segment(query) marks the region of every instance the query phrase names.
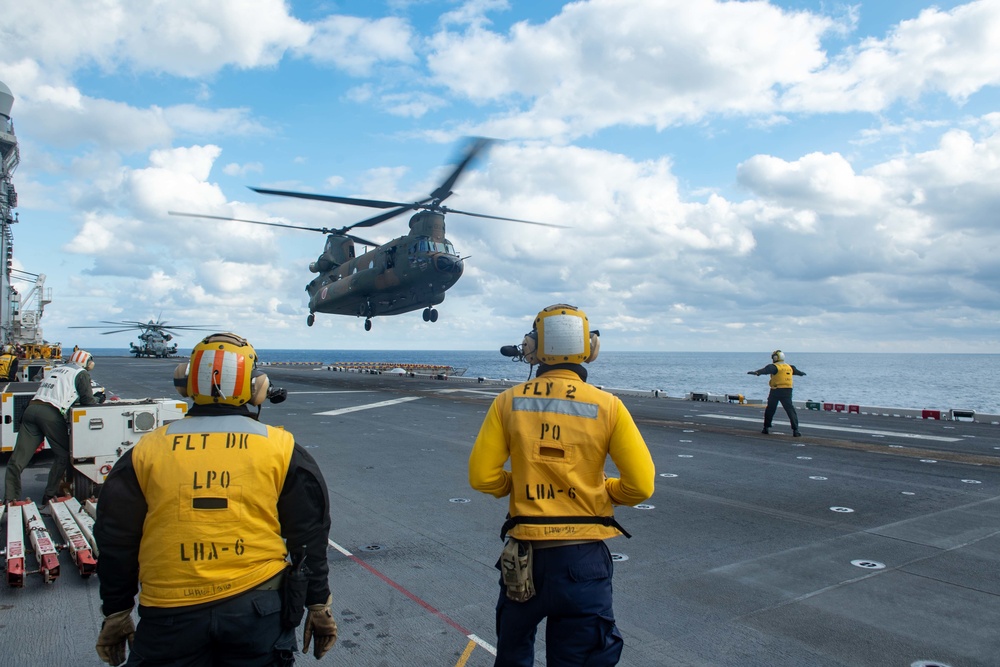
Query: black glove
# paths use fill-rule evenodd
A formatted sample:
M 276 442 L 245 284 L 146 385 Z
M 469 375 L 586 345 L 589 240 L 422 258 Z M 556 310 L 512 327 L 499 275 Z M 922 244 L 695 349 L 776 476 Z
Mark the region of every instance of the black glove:
M 132 608 L 111 614 L 105 617 L 96 643 L 96 651 L 102 661 L 114 666 L 124 663 L 126 659 L 126 642 L 130 650 L 133 642 L 135 630 L 131 616 Z

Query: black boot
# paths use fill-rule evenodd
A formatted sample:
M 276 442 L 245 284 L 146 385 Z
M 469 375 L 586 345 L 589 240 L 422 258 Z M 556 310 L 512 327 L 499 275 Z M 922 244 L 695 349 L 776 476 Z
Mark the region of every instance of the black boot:
M 769 429 L 768 427 L 764 427 L 761 432 L 761 433 L 766 435 L 769 434 Z

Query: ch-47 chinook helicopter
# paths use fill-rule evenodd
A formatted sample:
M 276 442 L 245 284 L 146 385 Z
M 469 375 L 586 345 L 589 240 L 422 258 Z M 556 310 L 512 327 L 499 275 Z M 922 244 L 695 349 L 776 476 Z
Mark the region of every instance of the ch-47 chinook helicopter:
M 472 160 L 492 142 L 478 137 L 472 141 L 457 165 L 445 181 L 426 198 L 410 203 L 254 188 L 258 193 L 389 210 L 376 216 L 336 229 L 309 227 L 192 213 L 168 212 L 173 215 L 233 221 L 318 232 L 328 235 L 323 252 L 308 267 L 316 275 L 305 288 L 309 295 L 308 326 L 313 326 L 316 313 L 365 317 L 365 331 L 371 331 L 373 317 L 396 315 L 423 308 L 423 321 L 436 323 L 439 312 L 433 307 L 443 302 L 446 291 L 458 281 L 464 271 L 464 262 L 445 235 L 445 213 L 552 227 L 565 226 L 450 209 L 441 203 L 453 193 L 451 189 Z M 417 211 L 409 220 L 409 233 L 383 244 L 375 243 L 349 233 L 352 229 L 377 225 L 410 211 Z M 359 256 L 355 255 L 355 242 L 374 248 Z
M 177 343 L 170 344 L 175 335 L 181 335 L 179 331 L 214 331 L 218 329 L 205 325 L 171 325 L 159 319 L 146 322 L 134 321 L 127 321 L 113 322 L 103 321 L 103 326 L 82 326 L 68 327 L 75 329 L 95 328 L 109 330 L 102 332 L 102 336 L 130 331 L 138 330 L 139 345 L 129 342 L 130 348 L 129 352 L 137 358 L 144 357 L 166 358 L 176 354 L 178 347 Z

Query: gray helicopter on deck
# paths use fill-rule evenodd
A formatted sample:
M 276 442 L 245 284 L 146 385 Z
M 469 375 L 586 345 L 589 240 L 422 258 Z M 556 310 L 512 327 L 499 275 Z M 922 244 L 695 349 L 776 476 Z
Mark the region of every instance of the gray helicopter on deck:
M 309 301 L 308 325 L 313 326 L 316 313 L 365 317 L 365 331 L 371 331 L 373 317 L 395 315 L 422 309 L 424 322 L 437 322 L 439 312 L 433 307 L 443 302 L 446 291 L 458 281 L 464 270 L 464 260 L 445 236 L 445 214 L 449 213 L 482 218 L 561 228 L 566 226 L 450 209 L 441 203 L 453 193 L 451 189 L 471 162 L 492 143 L 490 139 L 476 138 L 471 141 L 457 165 L 445 181 L 426 198 L 410 203 L 256 188 L 249 188 L 258 193 L 387 210 L 379 215 L 336 229 L 309 227 L 194 213 L 168 212 L 173 215 L 232 221 L 317 232 L 327 235 L 323 252 L 309 266 L 310 271 L 318 275 L 306 285 Z M 384 244 L 376 243 L 349 233 L 356 228 L 372 227 L 410 211 L 417 211 L 409 220 L 409 232 Z M 356 256 L 355 242 L 374 248 Z
M 103 325 L 91 326 L 80 326 L 68 327 L 74 329 L 108 329 L 101 334 L 108 335 L 130 331 L 139 331 L 138 339 L 140 344 L 130 343 L 129 353 L 137 357 L 167 358 L 176 355 L 178 348 L 177 342 L 171 343 L 175 335 L 179 336 L 181 331 L 200 331 L 213 332 L 219 329 L 210 325 L 171 325 L 158 318 L 147 322 L 135 321 L 124 321 L 116 322 L 102 321 Z

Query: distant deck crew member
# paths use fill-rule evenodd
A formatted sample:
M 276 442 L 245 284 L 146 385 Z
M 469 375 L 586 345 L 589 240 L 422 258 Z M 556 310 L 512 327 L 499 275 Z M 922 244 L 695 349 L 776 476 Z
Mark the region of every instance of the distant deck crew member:
M 0 380 L 11 382 L 16 380 L 17 373 L 19 369 L 19 362 L 17 356 L 15 355 L 13 345 L 5 344 L 0 352 Z
M 614 518 L 613 505 L 636 505 L 653 494 L 655 473 L 651 455 L 633 419 L 619 398 L 586 383 L 587 372 L 582 364 L 596 360 L 599 350 L 598 332 L 590 330 L 586 314 L 575 307 L 560 303 L 540 311 L 516 355 L 538 368 L 535 379 L 506 390 L 493 401 L 469 456 L 469 478 L 472 488 L 499 498 L 509 495 L 509 514 L 500 536 L 510 535 L 497 566 L 501 571 L 499 599 L 496 612 L 497 666 L 533 666 L 536 628 L 546 618 L 546 652 L 548 665 L 584 665 L 600 667 L 618 664 L 624 643 L 614 619 L 612 600 L 613 560 L 603 540 L 627 533 Z M 609 455 L 622 477 L 608 479 L 603 471 Z M 503 468 L 510 459 L 510 472 Z
M 293 664 L 297 648 L 294 632 L 305 614 L 304 653 L 314 639 L 314 657 L 321 658 L 337 641 L 337 626 L 332 615 L 326 551 L 331 522 L 327 486 L 315 460 L 285 430 L 258 422 L 259 407 L 265 399 L 283 400 L 284 390 L 273 391 L 266 375 L 254 370 L 258 355 L 246 340 L 230 332 L 210 335 L 195 346 L 188 362 L 176 368 L 173 380 L 180 394 L 195 401 L 187 416 L 148 433 L 116 462 L 102 489 L 94 533 L 101 552 L 97 568 L 104 619 L 95 647 L 100 658 L 113 666 L 124 662 L 129 644 L 128 665 L 284 666 Z M 138 628 L 133 625 L 132 612 L 138 592 Z M 258 406 L 257 416 L 250 413 L 250 406 Z
M 789 418 L 794 437 L 800 437 L 798 417 L 792 401 L 793 383 L 793 376 L 805 376 L 806 374 L 792 365 L 785 363 L 784 353 L 780 350 L 776 350 L 771 354 L 772 363 L 760 369 L 747 372 L 755 376 L 770 375 L 769 383 L 770 389 L 764 416 L 763 434 L 769 434 L 779 401 Z
M 6 502 L 22 499 L 21 473 L 30 462 L 43 439 L 47 441 L 54 457 L 42 499 L 43 506 L 52 498 L 59 495 L 61 484 L 70 464 L 69 426 L 66 417 L 69 408 L 75 405 L 93 405 L 97 403 L 92 391 L 90 373 L 95 364 L 91 353 L 79 349 L 71 358 L 69 362 L 48 371 L 22 415 L 15 446 L 6 468 L 4 498 Z

